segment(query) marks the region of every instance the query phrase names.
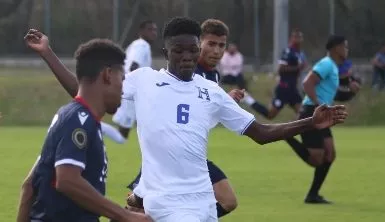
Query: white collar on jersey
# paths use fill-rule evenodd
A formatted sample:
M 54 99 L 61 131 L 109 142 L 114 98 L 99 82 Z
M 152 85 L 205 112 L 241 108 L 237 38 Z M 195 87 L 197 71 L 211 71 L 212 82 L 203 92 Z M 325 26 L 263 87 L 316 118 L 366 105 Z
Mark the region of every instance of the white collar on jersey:
M 216 83 L 220 82 L 219 81 L 219 77 L 217 76 L 220 74 L 216 73 L 215 77 L 216 79 Z M 206 73 L 204 72 L 202 72 L 203 77 L 206 79 L 208 79 L 206 77 Z M 195 73 L 194 74 L 195 76 Z
M 168 66 L 167 69 L 163 69 L 165 72 L 167 74 L 179 81 L 187 82 L 189 81 L 184 81 L 179 78 L 173 74 L 168 70 Z M 192 81 L 195 75 L 195 73 L 193 73 L 191 80 Z

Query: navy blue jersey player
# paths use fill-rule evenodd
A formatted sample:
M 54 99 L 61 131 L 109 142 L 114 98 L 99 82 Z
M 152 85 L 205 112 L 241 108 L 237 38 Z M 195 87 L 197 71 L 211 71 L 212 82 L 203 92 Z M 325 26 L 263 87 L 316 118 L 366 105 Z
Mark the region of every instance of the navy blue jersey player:
M 74 101 L 62 107 L 54 117 L 43 147 L 40 159 L 35 169 L 32 181 L 32 185 L 35 191 L 35 201 L 32 206 L 31 219 L 36 220 L 48 221 L 55 220 L 72 221 L 81 220 L 96 221 L 99 216 L 84 209 L 73 203 L 71 199 L 60 192 L 61 187 L 61 183 L 56 180 L 56 169 L 64 166 L 69 165 L 79 168 L 84 179 L 101 195 L 105 195 L 105 181 L 107 174 L 107 157 L 105 153 L 103 141 L 101 135 L 99 119 L 90 112 L 85 101 L 80 97 L 76 97 Z
M 280 111 L 286 104 L 293 108 L 296 113 L 298 113 L 301 106 L 302 98 L 299 92 L 297 85 L 301 73 L 306 66 L 305 56 L 301 49 L 301 45 L 303 40 L 303 35 L 301 31 L 297 30 L 293 30 L 291 34 L 289 47 L 283 50 L 281 57 L 279 61 L 279 67 L 278 71 L 280 79 L 277 85 L 274 90 L 274 97 L 269 107 L 269 109 L 257 102 L 253 104 L 254 111 L 255 110 L 266 118 L 271 119 L 275 118 Z
M 118 221 L 149 221 L 145 215 L 130 212 L 105 198 L 105 185 L 107 174 L 107 158 L 100 128 L 100 120 L 106 113 L 113 114 L 120 104 L 122 92 L 123 68 L 125 54 L 118 46 L 108 40 L 94 39 L 80 46 L 76 53 L 76 73 L 79 84 L 78 94 L 73 101 L 59 109 L 53 119 L 47 135 L 39 158 L 23 186 L 17 221 L 62 222 L 72 221 L 77 222 L 98 222 L 101 215 Z M 25 38 L 27 45 L 37 51 L 41 52 L 48 47 L 48 39 L 37 30 L 30 30 Z M 59 62 L 58 57 L 50 57 L 50 61 Z
M 354 98 L 357 93 L 359 92 L 361 85 L 361 79 L 358 77 L 353 75 L 352 67 L 353 63 L 349 60 L 345 60 L 343 63 L 338 66 L 340 83 L 335 97 L 334 100 L 340 102 L 344 102 L 349 101 Z

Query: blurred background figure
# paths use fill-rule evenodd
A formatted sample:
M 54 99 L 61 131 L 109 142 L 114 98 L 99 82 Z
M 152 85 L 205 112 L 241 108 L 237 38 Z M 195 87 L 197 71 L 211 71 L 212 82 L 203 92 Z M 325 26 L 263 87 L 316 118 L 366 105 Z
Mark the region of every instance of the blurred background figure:
M 230 43 L 221 60 L 219 65 L 219 69 L 221 73 L 222 77 L 221 78 L 221 84 L 235 85 L 240 89 L 245 89 L 247 90 L 246 82 L 243 73 L 244 60 L 241 52 L 239 52 L 237 45 L 233 43 Z
M 345 60 L 343 64 L 339 65 L 338 70 L 339 68 L 339 86 L 334 100 L 336 101 L 343 102 L 351 100 L 359 91 L 361 87 L 362 82 L 360 77 L 358 76 L 354 76 L 353 73 L 353 64 L 351 60 Z
M 383 46 L 380 51 L 376 53 L 372 61 L 373 69 L 372 83 L 371 86 L 374 89 L 383 90 L 385 85 L 385 46 Z
M 289 105 L 293 109 L 296 114 L 298 114 L 301 106 L 302 98 L 298 85 L 301 75 L 304 71 L 307 66 L 307 62 L 304 60 L 305 58 L 304 52 L 302 50 L 303 38 L 303 34 L 301 30 L 297 29 L 293 29 L 291 32 L 289 41 L 288 46 L 282 50 L 281 56 L 278 63 L 279 64 L 278 71 L 279 76 L 279 80 L 277 84 L 274 89 L 274 94 L 270 104 L 266 106 L 261 103 L 256 101 L 253 106 L 254 110 L 266 118 L 271 120 L 275 118 L 280 112 L 285 105 Z

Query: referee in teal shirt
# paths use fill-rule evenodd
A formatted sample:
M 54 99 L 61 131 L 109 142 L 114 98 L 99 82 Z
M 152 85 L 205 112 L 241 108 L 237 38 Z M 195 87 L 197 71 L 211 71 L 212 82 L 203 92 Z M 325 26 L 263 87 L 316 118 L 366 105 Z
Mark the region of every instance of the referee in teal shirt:
M 333 35 L 328 38 L 326 45 L 328 54 L 314 65 L 311 72 L 306 76 L 303 82 L 305 96 L 302 103 L 302 107 L 299 118 L 301 119 L 311 117 L 317 106 L 324 105 L 332 105 L 339 85 L 339 75 L 338 66 L 344 62 L 348 54 L 348 43 L 344 36 Z M 335 150 L 333 138 L 330 128 L 326 128 L 321 130 L 315 129 L 301 134 L 302 143 L 294 138 L 287 139 L 286 141 L 298 155 L 302 159 L 311 166 L 315 167 L 314 177 L 309 191 L 305 199 L 305 203 L 314 204 L 330 204 L 331 202 L 327 200 L 318 193 L 324 181 L 335 158 Z

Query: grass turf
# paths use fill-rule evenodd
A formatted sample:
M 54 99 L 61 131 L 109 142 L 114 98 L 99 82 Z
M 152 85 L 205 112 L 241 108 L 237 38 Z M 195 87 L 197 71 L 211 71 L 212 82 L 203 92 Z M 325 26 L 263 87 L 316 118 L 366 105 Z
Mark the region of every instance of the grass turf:
M 220 220 L 225 222 L 238 221 L 290 222 L 356 222 L 367 221 L 376 222 L 382 221 L 385 216 L 385 200 L 383 190 L 384 181 L 383 167 L 385 152 L 383 139 L 379 133 L 385 132 L 385 128 L 377 127 L 368 128 L 362 127 L 342 127 L 334 129 L 337 151 L 337 162 L 333 165 L 321 193 L 336 203 L 330 206 L 311 206 L 303 204 L 303 199 L 309 187 L 313 174 L 313 170 L 300 161 L 285 143 L 281 142 L 263 146 L 253 143 L 250 139 L 238 136 L 222 128 L 217 128 L 211 133 L 209 141 L 209 157 L 226 172 L 238 196 L 239 205 L 236 211 Z M 1 221 L 15 221 L 16 212 L 21 182 L 29 170 L 39 153 L 48 125 L 45 127 L 8 127 L 0 126 L 0 151 L 2 171 L 0 171 L 0 201 L 0 215 Z M 137 174 L 140 163 L 140 157 L 136 135 L 132 134 L 128 143 L 124 145 L 117 145 L 106 139 L 109 158 L 108 196 L 122 205 L 127 191 L 124 186 Z

